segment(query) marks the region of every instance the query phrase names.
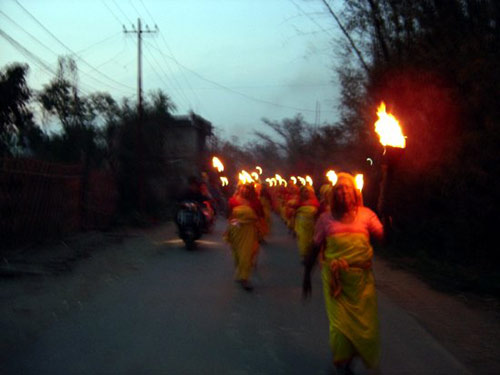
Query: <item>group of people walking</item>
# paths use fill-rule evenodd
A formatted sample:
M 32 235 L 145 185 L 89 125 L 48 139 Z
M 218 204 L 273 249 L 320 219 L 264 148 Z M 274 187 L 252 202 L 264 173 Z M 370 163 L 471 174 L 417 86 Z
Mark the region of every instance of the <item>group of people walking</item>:
M 272 188 L 249 184 L 240 185 L 229 202 L 228 227 L 224 235 L 232 250 L 235 263 L 235 278 L 247 292 L 253 289 L 250 279 L 258 255 L 259 247 L 269 233 L 271 209 L 278 213 L 296 239 L 300 260 L 304 266 L 303 283 L 303 295 L 306 299 L 311 294 L 311 273 L 316 263 L 320 264 L 324 298 L 329 324 L 329 335 L 334 364 L 338 373 L 350 374 L 352 362 L 355 357 L 360 357 L 367 368 L 377 367 L 380 350 L 376 292 L 372 268 L 373 258 L 372 239 L 383 240 L 383 226 L 373 211 L 363 205 L 361 191 L 357 189 L 353 176 L 347 173 L 338 173 L 336 185 L 326 184 L 320 189 L 319 200 L 311 185 L 298 186 L 293 184 Z

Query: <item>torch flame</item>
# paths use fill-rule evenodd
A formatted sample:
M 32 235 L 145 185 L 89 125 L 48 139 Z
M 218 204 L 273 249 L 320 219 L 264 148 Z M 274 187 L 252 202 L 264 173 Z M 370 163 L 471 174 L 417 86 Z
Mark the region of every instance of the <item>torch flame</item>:
M 255 168 L 261 176 L 262 173 L 263 172 L 261 167 L 260 166 L 256 166 Z
M 256 172 L 252 172 L 251 175 L 254 180 L 257 181 L 259 180 L 259 174 Z
M 306 175 L 305 179 L 307 183 L 311 186 L 313 185 L 313 181 L 311 177 L 308 175 Z
M 306 179 L 300 176 L 298 178 L 301 184 L 305 186 L 306 184 Z
M 212 164 L 214 168 L 215 168 L 220 172 L 224 171 L 224 166 L 218 157 L 214 156 L 212 159 Z
M 380 143 L 384 146 L 389 146 L 401 148 L 405 148 L 406 144 L 406 140 L 402 133 L 400 125 L 397 119 L 391 114 L 386 112 L 386 107 L 383 101 L 377 109 L 377 114 L 379 118 L 375 124 L 375 130 L 378 135 L 380 139 Z
M 336 172 L 335 174 L 334 170 L 329 170 L 326 174 L 326 176 L 330 182 L 331 182 L 332 186 L 336 184 L 338 178 L 337 177 Z
M 252 178 L 252 177 L 247 171 L 243 170 L 239 173 L 239 179 L 242 184 L 253 183 L 254 183 L 254 180 Z
M 297 178 L 294 176 L 290 177 L 290 178 L 295 186 L 297 183 Z
M 221 176 L 220 178 L 222 186 L 226 186 L 230 183 L 228 183 L 228 179 L 225 177 Z
M 364 181 L 363 174 L 357 174 L 355 177 L 355 184 L 357 189 L 361 191 L 362 191 L 364 185 Z

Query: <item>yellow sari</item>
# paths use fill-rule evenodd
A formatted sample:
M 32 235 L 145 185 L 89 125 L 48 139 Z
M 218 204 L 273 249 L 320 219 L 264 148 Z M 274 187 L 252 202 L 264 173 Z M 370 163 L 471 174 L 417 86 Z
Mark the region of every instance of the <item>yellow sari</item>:
M 244 205 L 240 205 L 233 209 L 228 228 L 225 234 L 225 239 L 231 246 L 236 267 L 235 276 L 235 280 L 248 280 L 252 271 L 257 253 L 259 242 L 258 217 L 255 212 L 250 206 Z
M 342 363 L 351 359 L 354 355 L 359 354 L 367 367 L 372 368 L 377 366 L 380 352 L 378 314 L 374 279 L 371 264 L 373 249 L 366 234 L 357 233 L 340 233 L 326 238 L 326 247 L 323 253 L 322 262 L 322 271 L 323 289 L 327 313 L 330 324 L 330 343 L 334 356 L 334 363 Z M 335 275 L 339 277 L 335 281 Z
M 297 209 L 295 217 L 294 229 L 297 236 L 297 242 L 300 256 L 303 257 L 307 255 L 313 244 L 313 237 L 315 225 L 315 219 L 318 209 L 314 206 L 310 206 L 301 206 Z

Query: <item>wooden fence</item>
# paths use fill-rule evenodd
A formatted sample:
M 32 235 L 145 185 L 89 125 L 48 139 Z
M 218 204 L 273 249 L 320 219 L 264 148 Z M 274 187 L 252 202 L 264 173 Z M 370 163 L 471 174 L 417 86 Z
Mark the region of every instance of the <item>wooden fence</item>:
M 0 248 L 17 246 L 34 241 L 61 237 L 66 234 L 84 229 L 100 229 L 110 225 L 115 214 L 117 203 L 117 190 L 113 178 L 109 173 L 101 171 L 92 171 L 84 177 L 82 165 L 69 165 L 22 158 L 2 158 L 0 162 Z M 86 191 L 82 191 L 83 185 L 87 187 Z M 83 184 L 85 177 L 88 183 Z

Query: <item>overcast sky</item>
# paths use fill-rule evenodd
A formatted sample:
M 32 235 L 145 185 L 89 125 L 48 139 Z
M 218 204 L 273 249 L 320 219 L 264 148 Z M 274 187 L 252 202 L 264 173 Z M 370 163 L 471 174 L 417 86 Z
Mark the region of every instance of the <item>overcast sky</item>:
M 154 31 L 158 26 L 158 33 L 143 34 L 143 90 L 146 94 L 152 90 L 162 89 L 171 97 L 178 108 L 177 114 L 181 115 L 193 110 L 211 122 L 225 138 L 237 135 L 243 142 L 256 130 L 263 130 L 262 116 L 277 121 L 301 112 L 309 123 L 316 123 L 319 115 L 320 123 L 336 121 L 338 90 L 333 69 L 335 63 L 333 39 L 339 37 L 339 31 L 320 0 L 52 0 L 0 0 L 0 67 L 13 62 L 26 62 L 30 64 L 29 85 L 36 89 L 49 82 L 54 75 L 58 56 L 76 54 L 81 89 L 85 92 L 108 91 L 118 100 L 125 96 L 137 100 L 137 34 L 124 32 L 123 25 L 132 32 L 140 17 L 143 27 Z

